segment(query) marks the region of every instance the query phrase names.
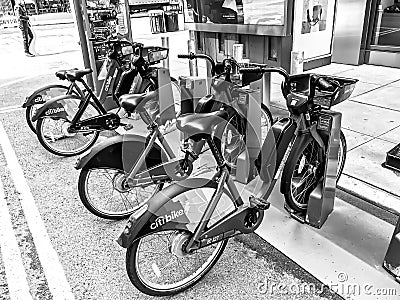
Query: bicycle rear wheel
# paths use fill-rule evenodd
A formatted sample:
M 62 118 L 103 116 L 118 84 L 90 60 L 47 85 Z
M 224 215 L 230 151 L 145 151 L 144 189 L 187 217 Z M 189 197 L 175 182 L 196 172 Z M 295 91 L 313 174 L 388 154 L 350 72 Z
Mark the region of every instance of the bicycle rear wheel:
M 64 95 L 68 94 L 69 87 L 68 86 L 56 85 L 52 85 L 42 90 L 35 96 L 34 100 L 35 102 L 35 99 L 40 98 L 40 100 L 46 99 L 46 101 L 47 101 L 58 96 Z M 36 112 L 44 103 L 40 104 L 36 104 L 26 107 L 26 111 L 25 116 L 27 123 L 30 129 L 36 134 L 36 125 L 37 121 L 33 122 L 32 118 Z M 72 94 L 79 96 L 78 92 L 72 90 Z
M 78 190 L 80 198 L 84 206 L 93 214 L 101 218 L 118 220 L 128 217 L 144 203 L 156 193 L 162 189 L 163 183 L 156 184 L 156 183 L 129 188 L 123 187 L 123 181 L 126 177 L 125 171 L 119 169 L 106 167 L 98 168 L 83 169 L 80 174 L 78 182 Z
M 70 120 L 63 118 L 44 117 L 37 121 L 36 128 L 38 139 L 42 146 L 47 150 L 55 155 L 68 157 L 78 155 L 86 151 L 95 143 L 99 136 L 99 132 L 97 131 L 91 130 L 73 133 L 68 132 L 71 124 Z M 96 116 L 101 115 L 100 110 L 94 105 L 90 103 L 83 114 L 81 120 Z M 68 103 L 68 109 L 73 112 L 69 115 L 75 115 L 78 110 L 79 102 L 76 101 Z

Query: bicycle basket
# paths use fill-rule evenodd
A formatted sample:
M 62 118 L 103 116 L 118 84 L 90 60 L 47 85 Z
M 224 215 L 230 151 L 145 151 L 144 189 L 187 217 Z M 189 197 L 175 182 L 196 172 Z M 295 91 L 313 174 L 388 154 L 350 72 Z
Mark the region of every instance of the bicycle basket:
M 314 92 L 313 103 L 326 109 L 328 109 L 333 106 L 349 98 L 353 91 L 355 87 L 355 85 L 358 80 L 354 79 L 332 76 L 321 76 L 328 82 L 337 88 L 332 92 L 322 90 L 317 87 Z
M 142 54 L 145 60 L 150 64 L 156 64 L 160 62 L 162 60 L 166 59 L 168 56 L 169 49 L 167 48 L 155 46 L 151 46 L 147 47 L 144 47 L 143 50 Z

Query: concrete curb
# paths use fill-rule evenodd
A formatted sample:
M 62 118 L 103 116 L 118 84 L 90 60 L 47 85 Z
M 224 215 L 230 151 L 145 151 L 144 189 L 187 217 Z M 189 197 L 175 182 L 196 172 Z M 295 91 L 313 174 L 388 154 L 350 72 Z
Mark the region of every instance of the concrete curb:
M 342 175 L 338 183 L 338 188 L 349 194 L 359 198 L 373 205 L 400 216 L 400 197 L 385 191 L 368 183 L 345 174 Z
M 59 20 L 53 20 L 35 21 L 31 21 L 31 25 L 34 26 L 38 26 L 53 25 L 70 24 L 74 23 L 73 19 L 61 19 Z

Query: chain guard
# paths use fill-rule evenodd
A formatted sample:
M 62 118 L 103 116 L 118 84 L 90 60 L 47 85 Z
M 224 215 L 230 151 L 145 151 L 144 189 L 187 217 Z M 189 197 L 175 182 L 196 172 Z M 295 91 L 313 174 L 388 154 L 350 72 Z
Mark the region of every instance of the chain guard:
M 70 129 L 78 131 L 87 130 L 113 130 L 117 128 L 121 125 L 120 118 L 117 114 L 113 113 L 107 113 L 107 114 L 99 116 L 92 117 L 76 123 L 77 124 Z

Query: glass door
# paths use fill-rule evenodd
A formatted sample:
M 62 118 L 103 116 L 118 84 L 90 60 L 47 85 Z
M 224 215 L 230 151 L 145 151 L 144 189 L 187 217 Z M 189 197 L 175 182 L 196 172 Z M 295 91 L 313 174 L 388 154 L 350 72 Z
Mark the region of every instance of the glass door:
M 370 50 L 382 50 L 387 51 L 400 52 L 400 0 L 378 0 L 376 6 L 375 20 L 374 21 L 372 34 L 370 42 Z

